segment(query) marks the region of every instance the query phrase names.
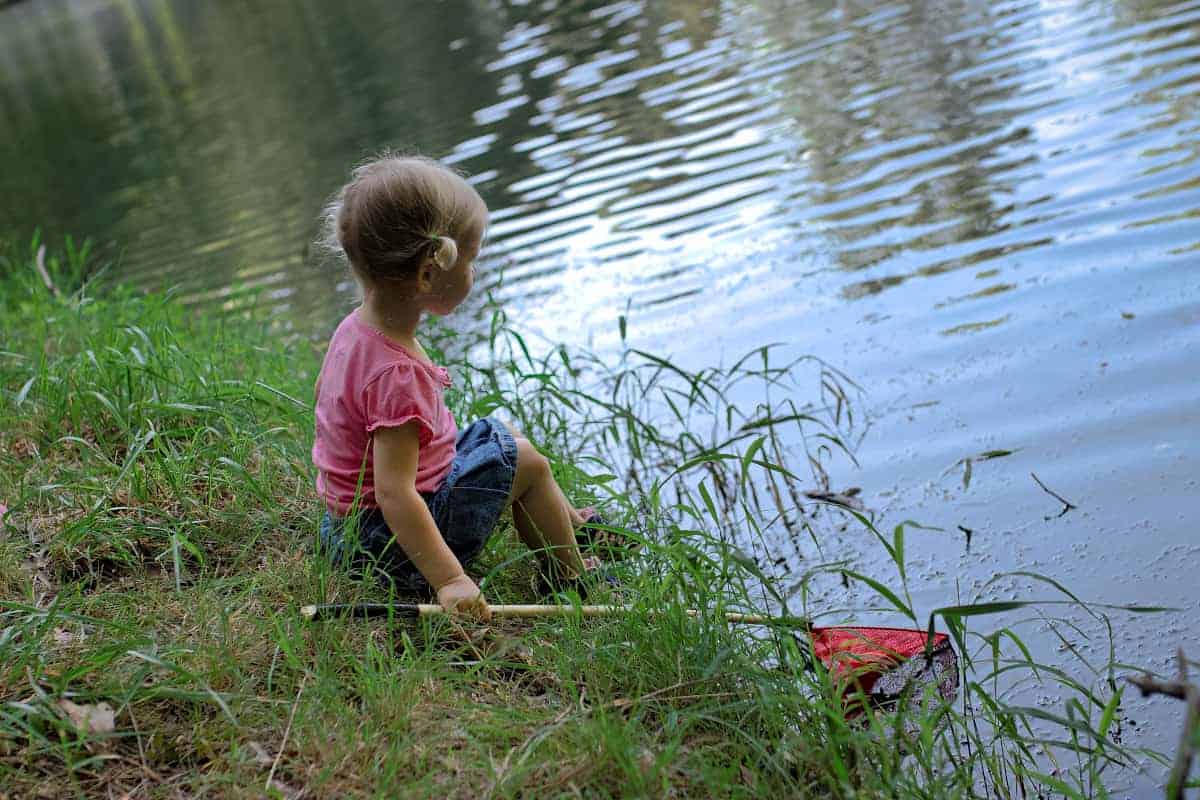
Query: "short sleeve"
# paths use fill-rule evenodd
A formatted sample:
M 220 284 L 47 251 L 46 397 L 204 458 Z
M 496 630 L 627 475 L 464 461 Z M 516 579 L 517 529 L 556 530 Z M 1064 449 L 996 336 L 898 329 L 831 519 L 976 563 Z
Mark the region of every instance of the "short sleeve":
M 363 391 L 363 408 L 367 434 L 379 428 L 398 427 L 414 420 L 420 422 L 419 445 L 426 446 L 436 433 L 435 422 L 436 394 L 428 376 L 421 371 L 403 363 L 395 363 L 383 368 L 368 382 Z

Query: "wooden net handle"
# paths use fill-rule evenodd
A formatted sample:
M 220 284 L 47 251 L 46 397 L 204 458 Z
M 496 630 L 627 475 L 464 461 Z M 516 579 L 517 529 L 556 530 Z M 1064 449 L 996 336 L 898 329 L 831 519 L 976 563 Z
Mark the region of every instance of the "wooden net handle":
M 303 606 L 299 611 L 306 620 L 313 621 L 348 615 L 361 618 L 388 617 L 412 618 L 445 615 L 445 610 L 438 604 L 403 604 L 364 603 L 360 604 L 324 604 Z M 633 613 L 630 606 L 616 605 L 518 604 L 514 605 L 490 605 L 493 617 L 512 618 L 575 617 L 602 617 Z M 767 624 L 781 621 L 763 615 L 728 612 L 724 615 L 728 622 L 750 624 Z M 689 609 L 686 614 L 693 617 L 699 616 L 699 611 Z

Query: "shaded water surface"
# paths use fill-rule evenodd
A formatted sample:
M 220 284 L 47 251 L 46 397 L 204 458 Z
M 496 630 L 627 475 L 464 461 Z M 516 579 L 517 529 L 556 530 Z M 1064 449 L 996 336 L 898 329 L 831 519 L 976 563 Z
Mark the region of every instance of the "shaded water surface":
M 449 159 L 470 173 L 495 213 L 484 268 L 515 319 L 551 341 L 613 346 L 619 314 L 628 314 L 632 343 L 698 366 L 774 340 L 833 361 L 865 385 L 872 425 L 857 454 L 862 469 L 837 468 L 835 480 L 861 486 L 867 505 L 890 516 L 975 531 L 971 552 L 950 533 L 913 541 L 919 605 L 943 604 L 1000 570 L 1036 569 L 1062 578 L 1084 596 L 1120 602 L 1159 601 L 1197 611 L 1200 533 L 1200 2 L 762 2 L 356 3 L 351 14 L 324 3 L 263 0 L 206 8 L 179 0 L 39 0 L 0 10 L 0 232 L 70 234 L 120 243 L 122 276 L 151 285 L 178 284 L 195 302 L 235 309 L 241 287 L 265 287 L 278 313 L 317 333 L 326 333 L 354 300 L 345 275 L 313 263 L 306 255 L 318 209 L 356 160 L 384 146 L 411 147 Z M 1162 667 L 1180 642 L 1200 654 L 1200 637 L 1182 615 L 1120 630 L 1122 657 Z M 978 464 L 966 489 L 956 461 L 995 448 L 1016 453 Z M 1079 507 L 1067 515 L 1030 478 L 1031 471 Z M 1160 710 L 1164 728 L 1147 740 L 1170 748 L 1174 716 Z

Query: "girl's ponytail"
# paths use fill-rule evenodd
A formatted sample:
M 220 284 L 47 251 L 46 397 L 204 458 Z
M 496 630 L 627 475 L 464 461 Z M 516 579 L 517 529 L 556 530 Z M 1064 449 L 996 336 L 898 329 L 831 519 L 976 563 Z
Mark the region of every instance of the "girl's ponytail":
M 435 243 L 431 259 L 441 270 L 450 270 L 458 261 L 458 249 L 455 240 L 448 236 L 442 235 L 429 237 Z

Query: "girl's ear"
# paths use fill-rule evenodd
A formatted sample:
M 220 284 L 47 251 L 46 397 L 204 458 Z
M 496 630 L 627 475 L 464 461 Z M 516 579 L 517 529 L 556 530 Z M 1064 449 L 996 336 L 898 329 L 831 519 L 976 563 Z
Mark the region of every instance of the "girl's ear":
M 433 290 L 434 267 L 431 261 L 426 260 L 419 268 L 417 274 L 417 283 L 419 292 L 427 294 Z

